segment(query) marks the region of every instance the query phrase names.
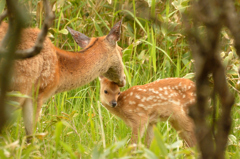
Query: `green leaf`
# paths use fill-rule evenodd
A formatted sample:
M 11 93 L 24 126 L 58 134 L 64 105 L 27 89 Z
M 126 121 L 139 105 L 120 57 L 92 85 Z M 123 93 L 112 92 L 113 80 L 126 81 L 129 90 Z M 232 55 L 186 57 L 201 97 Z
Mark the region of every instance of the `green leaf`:
M 228 137 L 228 145 L 236 145 L 237 144 L 237 140 L 236 136 L 235 136 L 232 134 L 231 133 Z
M 146 30 L 145 29 L 140 22 L 134 15 L 133 13 L 127 10 L 123 10 L 123 12 L 125 12 L 132 16 L 137 23 L 146 34 Z
M 193 79 L 195 77 L 195 73 L 187 73 L 183 78 L 189 79 Z
M 98 36 L 104 36 L 104 35 L 101 29 L 95 20 L 94 21 L 93 19 L 95 28 L 98 32 Z
M 59 33 L 66 35 L 68 34 L 68 30 L 67 29 L 63 29 L 58 32 Z
M 63 125 L 61 121 L 56 124 L 55 135 L 56 148 L 57 148 L 61 139 L 60 140 L 61 133 L 62 135 L 62 131 Z
M 145 148 L 144 150 L 145 154 L 144 156 L 149 159 L 158 159 L 158 158 L 153 152 L 148 149 Z
M 7 92 L 7 96 L 12 97 L 17 97 L 28 98 L 32 98 L 30 96 L 23 94 L 17 91 L 13 91 L 11 92 Z
M 80 153 L 84 153 L 85 152 L 85 148 L 79 143 L 78 144 L 78 149 Z
M 6 103 L 15 107 L 16 107 L 20 106 L 19 102 L 13 101 L 7 101 Z
M 1 15 L 5 7 L 6 1 L 7 0 L 0 0 L 0 13 Z
M 155 41 L 156 41 L 154 37 L 153 27 L 152 29 L 151 27 L 151 34 L 152 40 L 151 55 L 153 64 L 154 72 L 156 72 L 157 71 L 156 66 L 156 45 Z
M 95 146 L 92 152 L 92 159 L 99 159 L 100 154 L 101 155 L 99 151 L 98 150 L 98 146 L 99 145 Z
M 77 158 L 74 153 L 71 147 L 67 144 L 61 141 L 60 142 L 61 145 L 64 149 L 65 150 L 70 154 L 71 158 L 72 159 L 76 159 Z
M 168 149 L 173 149 L 181 147 L 183 143 L 182 144 L 182 140 L 179 140 L 177 141 L 172 144 L 167 146 Z
M 154 129 L 154 135 L 159 149 L 161 153 L 160 153 L 163 157 L 167 157 L 168 153 L 167 149 L 163 140 L 163 138 L 161 134 L 155 126 Z
M 8 159 L 10 156 L 10 152 L 9 152 L 5 149 L 1 149 L 0 152 L 0 158 L 3 159 Z
M 167 53 L 167 52 L 160 48 L 156 46 L 155 45 L 156 49 L 157 49 L 164 53 L 169 60 L 171 61 L 174 66 L 176 66 L 176 65 L 171 58 Z M 145 40 L 140 40 L 144 42 L 145 42 L 145 43 L 150 45 L 153 46 L 153 44 Z

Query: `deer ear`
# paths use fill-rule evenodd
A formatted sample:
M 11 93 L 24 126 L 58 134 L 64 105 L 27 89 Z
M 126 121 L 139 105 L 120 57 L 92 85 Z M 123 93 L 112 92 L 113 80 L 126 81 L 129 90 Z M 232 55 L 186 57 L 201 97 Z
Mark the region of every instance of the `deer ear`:
M 75 41 L 81 48 L 85 48 L 89 43 L 90 42 L 90 38 L 87 36 L 79 32 L 74 30 L 69 27 L 67 27 L 67 29 L 70 33 Z
M 105 77 L 101 75 L 100 75 L 99 77 L 99 81 L 100 81 Z
M 115 45 L 116 45 L 116 43 L 120 38 L 121 30 L 122 18 L 120 21 L 116 23 L 110 31 L 110 32 L 107 36 L 106 38 L 110 44 Z

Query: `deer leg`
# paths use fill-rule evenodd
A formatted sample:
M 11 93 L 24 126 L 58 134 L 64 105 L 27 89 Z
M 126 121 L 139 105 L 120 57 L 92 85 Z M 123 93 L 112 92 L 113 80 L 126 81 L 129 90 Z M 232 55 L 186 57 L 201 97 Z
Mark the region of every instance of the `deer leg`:
M 31 98 L 27 98 L 23 104 L 23 106 L 22 110 L 24 123 L 27 137 L 27 142 L 29 143 L 31 141 L 31 137 L 28 136 L 33 134 L 33 126 L 34 128 L 33 121 L 33 115 L 34 113 L 33 102 Z
M 39 119 L 40 114 L 41 114 L 42 100 L 40 97 L 38 97 L 37 106 L 35 120 L 35 125 L 36 125 Z

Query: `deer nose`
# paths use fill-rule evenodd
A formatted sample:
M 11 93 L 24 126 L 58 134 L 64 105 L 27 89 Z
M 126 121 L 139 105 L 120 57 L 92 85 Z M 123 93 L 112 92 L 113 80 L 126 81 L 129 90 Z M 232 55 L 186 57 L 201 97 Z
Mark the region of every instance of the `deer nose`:
M 112 107 L 115 107 L 117 104 L 117 102 L 115 101 L 113 102 L 112 103 Z
M 126 76 L 124 75 L 122 80 L 119 81 L 121 82 L 117 85 L 120 87 L 121 87 L 125 86 L 126 82 Z

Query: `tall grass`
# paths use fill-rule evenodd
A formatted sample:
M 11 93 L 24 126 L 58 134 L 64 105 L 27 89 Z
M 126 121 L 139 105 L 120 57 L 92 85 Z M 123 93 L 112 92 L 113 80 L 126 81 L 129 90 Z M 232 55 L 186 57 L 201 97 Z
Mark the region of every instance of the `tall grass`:
M 131 131 L 122 120 L 112 115 L 103 107 L 99 101 L 99 81 L 97 79 L 89 84 L 75 90 L 58 94 L 51 98 L 43 105 L 42 114 L 35 133 L 35 137 L 32 144 L 28 145 L 25 144 L 25 133 L 20 109 L 16 111 L 16 120 L 7 126 L 0 138 L 0 158 L 94 158 L 195 158 L 198 154 L 195 148 L 188 148 L 184 146 L 176 131 L 172 129 L 168 122 L 157 124 L 154 130 L 155 137 L 149 150 L 142 144 L 143 140 L 139 139 L 139 143 L 136 151 L 129 142 Z M 107 34 L 115 22 L 124 16 L 121 39 L 118 43 L 124 49 L 123 58 L 125 66 L 125 73 L 127 77 L 127 85 L 121 90 L 124 90 L 132 86 L 148 83 L 158 79 L 170 77 L 182 77 L 193 78 L 194 66 L 189 48 L 184 35 L 184 28 L 182 25 L 182 13 L 189 7 L 188 0 L 174 0 L 160 1 L 158 0 L 146 1 L 142 7 L 139 1 L 120 0 L 96 1 L 92 0 L 80 1 L 75 0 L 69 1 L 59 1 L 53 3 L 54 11 L 56 18 L 50 31 L 52 43 L 61 48 L 71 51 L 81 50 L 66 31 L 66 25 L 89 36 L 101 36 Z M 229 84 L 232 88 L 236 96 L 236 104 L 233 111 L 233 125 L 229 143 L 226 154 L 227 158 L 240 158 L 238 141 L 240 137 L 239 124 L 240 124 L 239 117 L 238 77 L 236 68 L 240 63 L 236 60 L 236 54 L 232 46 L 231 38 L 227 31 L 224 31 L 222 38 L 224 51 L 223 60 L 227 61 L 226 68 L 229 73 L 228 76 Z M 22 2 L 31 11 L 32 17 L 31 27 L 40 27 L 43 21 L 40 6 L 37 0 L 29 2 L 23 0 Z

